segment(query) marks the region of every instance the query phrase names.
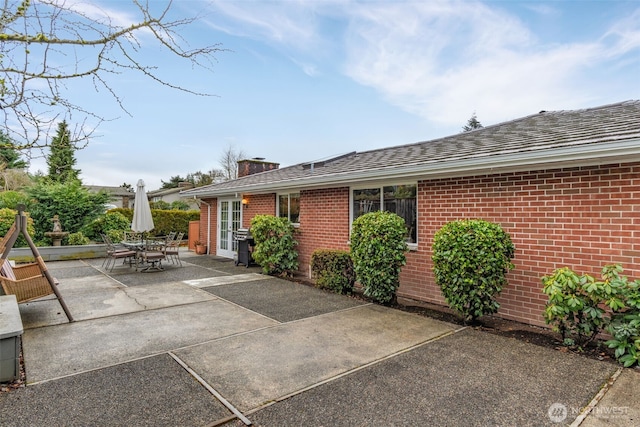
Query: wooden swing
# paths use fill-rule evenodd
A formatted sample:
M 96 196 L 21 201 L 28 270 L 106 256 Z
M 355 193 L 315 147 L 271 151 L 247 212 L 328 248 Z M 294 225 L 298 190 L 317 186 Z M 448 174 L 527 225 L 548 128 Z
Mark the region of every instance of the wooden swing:
M 26 302 L 49 295 L 55 294 L 69 321 L 73 323 L 73 318 L 57 287 L 57 282 L 51 275 L 27 231 L 27 219 L 23 211 L 25 206 L 19 205 L 15 221 L 0 242 L 0 283 L 5 294 L 10 295 L 15 295 L 18 303 Z M 20 234 L 24 236 L 34 256 L 36 262 L 16 266 L 12 266 L 8 259 L 9 253 Z

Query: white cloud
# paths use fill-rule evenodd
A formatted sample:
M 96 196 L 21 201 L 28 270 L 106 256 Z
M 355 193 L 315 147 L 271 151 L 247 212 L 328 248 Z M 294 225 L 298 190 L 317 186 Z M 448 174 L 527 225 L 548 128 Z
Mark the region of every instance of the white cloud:
M 379 91 L 394 105 L 442 125 L 462 124 L 474 110 L 483 122 L 491 123 L 535 112 L 535 108 L 550 109 L 554 107 L 582 106 L 589 100 L 580 86 L 581 74 L 609 57 L 638 47 L 637 19 L 628 19 L 614 27 L 616 39 L 610 47 L 599 41 L 542 46 L 524 24 L 509 14 L 473 2 L 429 3 L 383 3 L 374 8 L 362 7 L 352 20 L 347 41 L 347 60 L 344 71 L 356 81 Z
M 297 1 L 275 2 L 253 1 L 233 2 L 222 0 L 211 0 L 211 4 L 216 12 L 213 20 L 205 20 L 209 25 L 219 30 L 235 36 L 248 37 L 269 42 L 273 42 L 296 48 L 305 48 L 313 45 L 318 41 L 317 22 L 312 2 Z

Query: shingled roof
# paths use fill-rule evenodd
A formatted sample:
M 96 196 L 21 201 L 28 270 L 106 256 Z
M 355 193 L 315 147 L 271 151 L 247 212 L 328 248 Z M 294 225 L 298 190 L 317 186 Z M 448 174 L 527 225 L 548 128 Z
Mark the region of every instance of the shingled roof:
M 307 188 L 336 186 L 382 179 L 421 179 L 512 171 L 634 161 L 640 161 L 640 100 L 633 100 L 593 108 L 568 111 L 544 111 L 518 119 L 434 140 L 361 152 L 354 152 L 321 161 L 303 163 L 182 192 L 183 196 L 213 197 L 238 193 L 260 193 Z

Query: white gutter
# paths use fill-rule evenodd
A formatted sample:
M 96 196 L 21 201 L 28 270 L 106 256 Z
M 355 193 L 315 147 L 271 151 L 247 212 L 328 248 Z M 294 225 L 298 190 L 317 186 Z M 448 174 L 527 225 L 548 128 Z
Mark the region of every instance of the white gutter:
M 493 173 L 522 170 L 525 165 L 529 170 L 533 167 L 552 168 L 567 167 L 579 165 L 588 166 L 610 163 L 640 161 L 640 138 L 616 143 L 607 143 L 605 150 L 600 144 L 566 147 L 556 149 L 534 150 L 503 155 L 493 155 L 489 154 L 460 160 L 425 162 L 403 166 L 393 166 L 371 170 L 349 171 L 322 176 L 316 175 L 290 179 L 278 182 L 240 186 L 210 191 L 203 190 L 198 196 L 217 197 L 240 192 L 257 194 L 293 188 L 306 188 L 366 181 L 415 178 L 429 179 L 474 174 Z

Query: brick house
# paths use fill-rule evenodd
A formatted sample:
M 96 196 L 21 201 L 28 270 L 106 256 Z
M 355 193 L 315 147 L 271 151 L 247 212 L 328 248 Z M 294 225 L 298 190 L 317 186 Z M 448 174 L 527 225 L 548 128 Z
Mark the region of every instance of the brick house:
M 298 228 L 300 272 L 308 275 L 311 253 L 318 248 L 348 249 L 350 224 L 355 217 L 371 210 L 384 209 L 399 213 L 407 224 L 410 251 L 401 274 L 400 296 L 440 304 L 445 304 L 432 274 L 431 247 L 434 233 L 447 222 L 457 219 L 479 218 L 498 223 L 510 234 L 516 248 L 515 268 L 508 276 L 509 283 L 500 296 L 500 317 L 543 326 L 542 313 L 546 299 L 541 290 L 541 277 L 562 266 L 598 276 L 602 267 L 610 263 L 621 263 L 630 278 L 640 278 L 640 101 L 635 100 L 594 108 L 571 111 L 545 111 L 515 120 L 435 140 L 362 152 L 354 152 L 333 158 L 281 168 L 260 160 L 256 172 L 231 181 L 184 191 L 182 195 L 201 199 L 200 239 L 208 242 L 211 254 L 234 257 L 233 229 L 248 227 L 255 214 L 272 214 L 290 218 Z

